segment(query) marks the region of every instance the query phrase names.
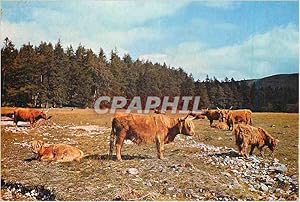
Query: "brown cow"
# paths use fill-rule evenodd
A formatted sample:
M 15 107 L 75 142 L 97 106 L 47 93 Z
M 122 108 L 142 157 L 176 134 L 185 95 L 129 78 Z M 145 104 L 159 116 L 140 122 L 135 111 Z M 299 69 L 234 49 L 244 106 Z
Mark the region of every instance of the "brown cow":
M 63 144 L 44 144 L 44 142 L 40 140 L 36 141 L 31 141 L 32 150 L 34 153 L 38 155 L 38 159 L 44 161 L 53 161 L 62 162 L 79 161 L 83 158 L 84 154 L 81 150 L 75 147 L 69 145 Z
M 221 110 L 221 119 L 226 122 L 229 128 L 230 129 L 228 130 L 233 129 L 233 124 L 241 123 L 241 122 L 243 123 L 252 125 L 252 111 L 248 109 L 241 109 L 239 110 Z
M 26 108 L 16 108 L 18 109 L 14 110 L 14 122 L 16 125 L 17 126 L 18 121 L 23 121 L 27 122 L 28 121 L 30 122 L 30 126 L 33 127 L 34 123 L 35 123 L 40 119 L 44 119 L 46 120 L 51 118 L 51 116 L 49 117 L 48 118 L 45 112 L 34 109 Z
M 212 126 L 213 120 L 217 120 L 221 121 L 221 110 L 219 109 L 214 110 L 210 109 L 211 110 L 207 109 L 205 110 L 200 114 L 206 116 L 210 122 L 210 126 Z
M 148 115 L 136 114 L 116 114 L 112 121 L 112 129 L 110 137 L 110 141 L 109 160 L 111 157 L 113 152 L 114 142 L 115 142 L 117 160 L 121 160 L 121 150 L 124 140 L 128 139 L 132 141 L 137 144 L 143 144 L 156 143 L 157 155 L 159 159 L 163 159 L 163 155 L 164 145 L 174 140 L 177 134 L 182 134 L 190 136 L 194 135 L 194 125 L 190 119 L 188 119 L 189 114 L 184 118 L 170 118 L 167 116 L 159 114 Z
M 271 150 L 272 154 L 274 157 L 273 153 L 276 148 L 278 144 L 279 140 L 274 138 L 266 131 L 262 128 L 257 128 L 249 125 L 243 124 L 238 124 L 234 126 L 234 128 L 232 134 L 235 136 L 236 144 L 238 147 L 240 154 L 245 157 L 249 157 L 247 153 L 249 144 L 251 148 L 249 155 L 252 155 L 254 148 L 257 147 L 260 151 L 260 153 L 263 157 L 263 147 L 266 146 Z

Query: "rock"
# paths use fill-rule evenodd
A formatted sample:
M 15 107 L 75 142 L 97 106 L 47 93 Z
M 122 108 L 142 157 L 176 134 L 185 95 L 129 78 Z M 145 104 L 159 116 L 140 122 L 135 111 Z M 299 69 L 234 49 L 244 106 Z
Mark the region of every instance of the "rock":
M 231 177 L 231 174 L 227 172 L 222 172 L 220 173 L 228 177 Z
M 170 191 L 173 191 L 174 189 L 174 187 L 173 187 L 166 188 Z
M 150 182 L 146 182 L 145 185 L 151 187 L 152 185 L 152 183 Z
M 260 190 L 266 192 L 269 190 L 267 186 L 263 183 L 261 183 L 260 186 Z
M 285 173 L 287 170 L 286 166 L 284 164 L 280 164 L 275 168 L 275 172 L 280 173 Z
M 129 174 L 136 175 L 139 173 L 138 169 L 134 168 L 129 168 L 127 171 Z

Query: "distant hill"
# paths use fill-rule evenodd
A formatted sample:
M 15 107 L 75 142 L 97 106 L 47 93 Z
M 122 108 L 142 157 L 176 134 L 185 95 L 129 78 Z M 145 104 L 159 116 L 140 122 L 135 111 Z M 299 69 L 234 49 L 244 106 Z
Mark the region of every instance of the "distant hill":
M 247 85 L 255 89 L 253 90 L 255 91 L 252 102 L 253 104 L 253 109 L 256 111 L 271 111 L 294 112 L 299 112 L 299 73 L 295 73 L 293 74 L 280 74 L 267 77 L 260 79 L 246 80 Z
M 262 88 L 271 87 L 272 89 L 281 88 L 286 88 L 297 89 L 298 91 L 299 73 L 294 73 L 292 74 L 280 74 L 266 77 L 259 79 L 246 80 L 246 81 L 249 86 L 253 85 L 254 82 L 256 86 L 257 88 L 264 87 Z

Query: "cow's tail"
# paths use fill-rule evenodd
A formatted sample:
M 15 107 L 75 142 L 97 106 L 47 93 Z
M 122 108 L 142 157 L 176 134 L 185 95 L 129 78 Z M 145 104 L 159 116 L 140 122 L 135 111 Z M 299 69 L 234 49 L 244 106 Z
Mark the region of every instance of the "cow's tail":
M 113 149 L 114 149 L 115 141 L 116 131 L 114 130 L 116 130 L 114 126 L 114 119 L 112 122 L 112 127 L 110 137 L 110 146 L 109 144 L 110 148 L 109 146 L 108 160 L 112 159 Z

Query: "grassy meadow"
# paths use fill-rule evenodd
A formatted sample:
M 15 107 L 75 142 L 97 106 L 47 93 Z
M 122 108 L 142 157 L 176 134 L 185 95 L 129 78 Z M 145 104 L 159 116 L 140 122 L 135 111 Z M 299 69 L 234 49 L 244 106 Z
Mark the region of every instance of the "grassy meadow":
M 212 192 L 244 199 L 257 199 L 257 193 L 253 193 L 244 188 L 230 189 L 226 187 L 230 180 L 221 174 L 226 168 L 216 167 L 205 163 L 202 159 L 196 158 L 194 154 L 201 152 L 198 148 L 180 146 L 182 140 L 175 139 L 175 142 L 165 146 L 165 160 L 157 160 L 155 145 L 141 145 L 125 144 L 122 150 L 123 162 L 107 161 L 107 157 L 112 114 L 99 115 L 95 113 L 93 109 L 52 109 L 47 113 L 53 117 L 42 126 L 32 129 L 27 129 L 27 133 L 6 131 L 6 126 L 1 125 L 1 178 L 6 180 L 20 182 L 26 185 L 44 185 L 54 190 L 58 200 L 111 200 L 115 199 L 138 200 L 191 200 L 187 190 L 203 189 L 207 197 L 202 200 L 208 200 Z M 253 125 L 261 127 L 280 140 L 278 148 L 275 153 L 275 157 L 288 168 L 288 175 L 298 175 L 298 126 L 299 118 L 297 113 L 253 113 Z M 87 156 L 80 162 L 60 163 L 50 162 L 41 162 L 31 159 L 33 155 L 28 146 L 29 141 L 41 139 L 48 143 L 66 143 L 80 148 Z M 237 149 L 231 131 L 225 131 L 209 127 L 209 120 L 195 120 L 196 134 L 192 139 L 200 143 Z M 100 126 L 99 133 L 90 133 L 75 126 Z M 139 172 L 138 176 L 134 176 L 125 172 L 129 168 L 138 168 Z M 184 168 L 172 173 L 176 166 L 192 164 L 194 169 Z M 2 108 L 1 112 L 9 112 L 13 108 Z M 179 190 L 175 195 L 171 193 L 174 187 Z M 270 158 L 268 148 L 265 152 L 266 158 Z M 169 116 L 179 117 L 184 115 L 172 115 L 168 113 Z M 256 149 L 254 154 L 258 154 Z

